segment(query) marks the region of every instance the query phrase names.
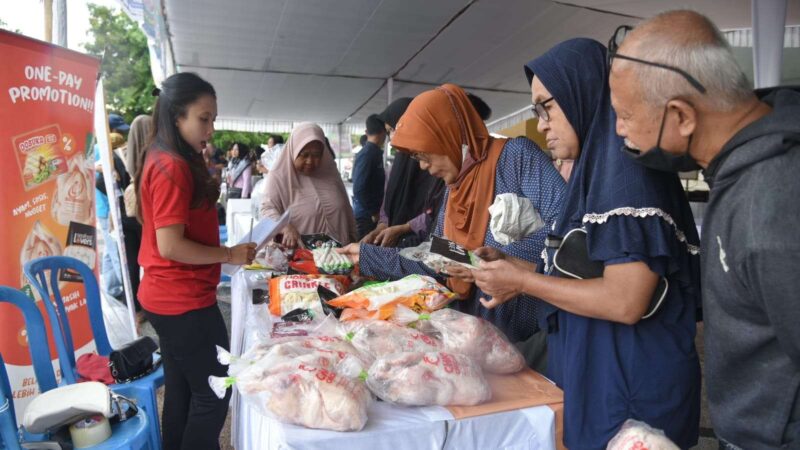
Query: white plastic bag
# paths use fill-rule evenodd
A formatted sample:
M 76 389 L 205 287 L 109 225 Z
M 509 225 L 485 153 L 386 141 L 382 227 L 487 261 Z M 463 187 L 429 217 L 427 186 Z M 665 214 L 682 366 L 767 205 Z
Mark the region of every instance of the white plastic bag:
M 620 430 L 617 434 L 608 444 L 607 449 L 610 450 L 677 450 L 680 448 L 664 435 L 663 431 L 653 428 L 644 422 L 628 419 L 622 426 Z
M 357 431 L 362 429 L 367 421 L 367 411 L 371 396 L 363 380 L 342 375 L 331 366 L 320 362 L 328 360 L 318 353 L 312 353 L 292 359 L 279 367 L 270 368 L 259 364 L 245 370 L 235 377 L 209 377 L 209 384 L 220 398 L 224 397 L 224 390 L 234 384 L 244 400 L 263 414 L 284 422 L 314 428 L 341 431 Z
M 540 215 L 533 206 L 530 199 L 511 193 L 497 195 L 493 204 L 489 208 L 490 216 L 490 230 L 495 240 L 503 246 L 522 239 L 543 227 L 544 223 Z
M 436 351 L 442 349 L 442 343 L 436 337 L 430 336 L 420 331 L 382 320 L 356 320 L 340 323 L 340 334 L 346 338 L 362 355 L 370 361 L 391 354 L 403 352 L 425 352 Z
M 433 352 L 421 353 L 401 353 L 390 355 L 377 359 L 369 369 L 366 379 L 367 385 L 374 394 L 386 401 L 409 406 L 454 405 L 466 406 L 479 404 L 488 401 L 491 397 L 491 389 L 478 364 L 469 357 L 445 352 Z
M 465 355 L 474 358 L 488 372 L 500 374 L 508 374 L 517 372 L 525 368 L 525 359 L 516 347 L 510 343 L 500 330 L 486 320 L 451 309 L 444 309 L 427 314 L 419 314 L 401 305 L 396 310 L 394 320 L 402 324 L 408 324 L 416 321 L 421 322 L 420 328 L 426 329 L 431 328 L 441 335 L 442 347 L 444 351 Z

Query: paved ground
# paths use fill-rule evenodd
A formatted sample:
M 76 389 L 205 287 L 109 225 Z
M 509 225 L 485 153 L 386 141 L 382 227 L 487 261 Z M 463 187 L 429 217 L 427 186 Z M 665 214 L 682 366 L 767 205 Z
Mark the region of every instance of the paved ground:
M 701 422 L 701 438 L 698 446 L 694 447 L 693 450 L 714 450 L 718 449 L 718 442 L 714 437 L 710 422 L 705 392 L 704 389 L 702 399 Z M 231 316 L 230 303 L 230 291 L 228 287 L 224 286 L 218 290 L 219 305 L 228 327 L 230 333 L 230 320 Z M 230 435 L 231 431 L 230 414 L 220 437 L 221 448 L 224 450 L 230 450 L 234 448 L 230 445 L 231 439 Z M 701 365 L 704 361 L 703 353 L 702 334 L 702 323 L 698 329 L 697 348 L 700 355 Z M 155 336 L 154 330 L 146 322 L 141 329 L 142 334 Z M 160 411 L 163 401 L 163 388 L 158 397 Z

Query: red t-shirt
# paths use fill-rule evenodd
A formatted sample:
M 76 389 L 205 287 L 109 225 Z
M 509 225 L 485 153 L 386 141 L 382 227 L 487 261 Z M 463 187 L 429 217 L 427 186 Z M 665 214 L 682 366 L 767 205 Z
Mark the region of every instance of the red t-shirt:
M 179 157 L 163 151 L 155 149 L 148 151 L 141 180 L 140 203 L 143 222 L 142 239 L 138 260 L 145 272 L 138 291 L 140 303 L 148 311 L 163 315 L 176 315 L 213 305 L 216 301 L 216 287 L 220 279 L 221 264 L 196 265 L 182 263 L 160 257 L 156 239 L 156 229 L 177 224 L 185 225 L 184 237 L 195 242 L 212 247 L 219 247 L 219 227 L 217 213 L 213 205 L 195 209 L 190 208 L 191 199 L 194 186 L 188 163 Z

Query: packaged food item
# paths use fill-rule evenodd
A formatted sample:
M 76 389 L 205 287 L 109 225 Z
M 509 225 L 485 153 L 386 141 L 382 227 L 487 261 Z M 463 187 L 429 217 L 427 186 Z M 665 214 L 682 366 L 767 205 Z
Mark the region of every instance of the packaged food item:
M 618 433 L 608 444 L 607 449 L 612 450 L 677 450 L 680 448 L 664 435 L 663 431 L 653 428 L 643 422 L 629 419 L 625 421 Z
M 442 348 L 442 343 L 435 337 L 413 329 L 382 320 L 355 320 L 340 323 L 339 327 L 341 335 L 355 347 L 362 355 L 371 360 L 390 354 L 404 352 L 423 352 L 436 351 Z
M 334 247 L 325 245 L 312 251 L 314 262 L 320 273 L 329 274 L 338 274 L 345 275 L 350 273 L 354 267 L 352 262 L 347 256 L 337 253 Z
M 472 252 L 468 250 L 456 243 L 443 238 L 433 236 L 431 241 L 424 242 L 415 247 L 410 247 L 402 249 L 399 253 L 399 255 L 409 260 L 421 262 L 433 270 L 440 273 L 446 273 L 447 266 L 455 264 L 463 266 L 467 268 L 473 268 L 477 267 L 481 259 Z
M 335 239 L 328 235 L 323 233 L 318 233 L 316 234 L 301 235 L 301 240 L 303 244 L 307 249 L 312 250 L 324 247 L 325 246 L 339 248 L 343 245 Z
M 357 378 L 346 377 L 338 373 L 328 364 L 328 360 L 317 353 L 312 353 L 293 358 L 280 366 L 269 366 L 265 364 L 257 364 L 233 377 L 209 377 L 209 384 L 220 399 L 224 397 L 226 389 L 235 385 L 244 400 L 266 415 L 274 417 L 280 421 L 312 428 L 340 431 L 357 431 L 362 429 L 367 421 L 367 411 L 371 396 L 364 382 Z
M 365 319 L 367 318 L 384 320 L 392 316 L 397 305 L 401 304 L 418 311 L 432 311 L 444 307 L 457 296 L 430 277 L 418 275 L 410 275 L 397 281 L 374 284 L 357 289 L 328 302 L 330 306 L 364 310 L 371 313 L 350 311 L 343 312 L 341 320 Z
M 473 358 L 488 372 L 499 374 L 507 374 L 517 372 L 525 367 L 525 359 L 516 347 L 508 341 L 501 331 L 485 320 L 451 309 L 444 309 L 427 314 L 419 314 L 401 305 L 396 312 L 393 320 L 401 324 L 408 324 L 419 321 L 424 322 L 441 336 L 442 347 L 445 351 L 469 356 Z
M 491 389 L 478 364 L 467 356 L 442 351 L 434 352 L 399 353 L 382 357 L 376 360 L 368 370 L 366 381 L 367 385 L 374 394 L 385 401 L 410 406 L 450 405 L 467 406 L 483 403 L 491 399 Z
M 353 357 L 365 364 L 372 361 L 362 357 L 352 345 L 344 339 L 334 336 L 311 336 L 269 340 L 261 342 L 253 346 L 241 356 L 234 356 L 222 348 L 217 346 L 217 359 L 222 364 L 228 366 L 228 374 L 232 376 L 239 376 L 252 369 L 264 376 L 281 370 L 298 358 L 304 357 L 306 361 L 322 367 L 331 367 L 337 364 L 349 356 Z
M 55 177 L 67 171 L 67 158 L 69 158 L 72 147 L 65 148 L 62 134 L 58 125 L 54 124 L 12 137 L 12 143 L 26 192 L 49 181 Z
M 299 248 L 293 252 L 291 260 L 288 264 L 288 274 L 319 274 L 319 271 L 315 263 L 313 254 L 310 250 Z
M 313 310 L 316 315 L 323 316 L 323 311 L 317 291 L 318 286 L 322 286 L 341 295 L 345 290 L 346 284 L 350 282 L 347 277 L 333 275 L 329 276 L 315 275 L 285 275 L 270 279 L 270 299 L 269 310 L 272 315 L 281 316 L 297 308 Z

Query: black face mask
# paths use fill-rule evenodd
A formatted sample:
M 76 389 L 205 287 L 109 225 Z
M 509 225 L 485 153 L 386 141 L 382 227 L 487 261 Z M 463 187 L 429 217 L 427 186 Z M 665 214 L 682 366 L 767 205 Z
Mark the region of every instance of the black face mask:
M 623 152 L 630 156 L 638 163 L 646 167 L 656 170 L 667 172 L 687 172 L 701 169 L 700 166 L 689 156 L 689 149 L 691 145 L 692 137 L 690 134 L 686 152 L 679 155 L 671 154 L 660 147 L 660 143 L 667 113 L 666 106 L 663 116 L 656 145 L 648 151 L 643 153 L 639 150 L 631 148 L 624 144 L 622 148 Z

